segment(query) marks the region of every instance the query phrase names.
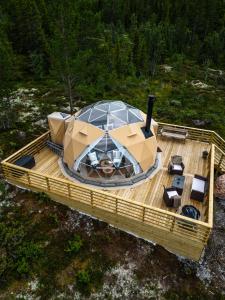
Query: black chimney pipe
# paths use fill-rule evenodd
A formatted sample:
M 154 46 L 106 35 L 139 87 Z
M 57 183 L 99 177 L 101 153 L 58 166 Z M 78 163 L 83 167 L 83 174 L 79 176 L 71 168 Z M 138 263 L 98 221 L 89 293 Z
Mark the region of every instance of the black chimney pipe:
M 145 131 L 149 133 L 150 133 L 151 129 L 150 130 L 151 124 L 152 114 L 153 108 L 153 104 L 155 100 L 156 99 L 154 95 L 149 95 L 148 98 L 148 102 L 147 113 L 146 122 Z

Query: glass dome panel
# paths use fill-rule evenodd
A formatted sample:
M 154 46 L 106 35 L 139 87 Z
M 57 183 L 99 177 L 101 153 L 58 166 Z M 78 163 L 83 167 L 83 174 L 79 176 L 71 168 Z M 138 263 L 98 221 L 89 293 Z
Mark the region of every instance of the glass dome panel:
M 128 114 L 127 110 L 118 110 L 120 111 L 115 111 L 111 113 L 112 116 L 117 118 L 124 122 L 126 125 L 128 122 Z
M 83 109 L 77 117 L 77 119 L 85 122 L 90 123 L 95 126 L 99 127 L 104 130 L 110 130 L 124 126 L 130 124 L 144 121 L 142 116 L 139 110 L 133 107 L 132 106 L 121 101 L 101 101 L 88 107 L 88 109 Z
M 95 106 L 96 108 L 105 112 L 108 112 L 109 108 L 109 103 L 104 103 L 100 104 L 96 104 Z
M 111 112 L 123 109 L 126 109 L 126 106 L 123 102 L 119 101 L 113 101 L 115 102 L 111 102 L 110 105 L 110 111 L 113 111 Z
M 135 116 L 137 121 L 135 122 L 139 122 L 143 121 L 142 115 L 141 115 L 139 110 L 134 108 L 130 108 L 132 109 L 129 109 L 129 113 L 134 115 Z
M 99 151 L 104 153 L 108 153 L 106 152 L 111 151 L 118 148 L 116 146 L 108 134 L 106 133 L 102 139 L 100 141 L 94 148 L 94 150 Z
M 104 125 L 102 124 L 107 124 L 107 116 L 106 114 L 98 118 L 91 122 L 91 124 L 102 129 L 104 129 Z
M 89 122 L 89 118 L 92 110 L 91 108 L 87 110 L 86 110 L 79 115 L 78 119 L 85 122 Z
M 94 108 L 90 111 L 92 112 L 90 113 L 88 121 L 91 123 L 97 119 L 102 117 L 106 116 L 106 113 L 102 111 L 98 110 Z

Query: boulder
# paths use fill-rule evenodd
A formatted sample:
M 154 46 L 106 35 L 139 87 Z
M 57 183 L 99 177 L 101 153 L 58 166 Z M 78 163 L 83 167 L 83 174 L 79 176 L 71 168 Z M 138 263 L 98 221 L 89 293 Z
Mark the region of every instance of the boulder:
M 26 132 L 22 131 L 18 131 L 18 135 L 19 139 L 24 140 L 26 139 Z
M 212 121 L 207 119 L 208 120 L 203 120 L 195 119 L 193 120 L 192 121 L 193 125 L 194 125 L 198 127 L 199 126 L 204 126 L 209 125 L 213 122 Z
M 224 174 L 220 176 L 216 179 L 215 186 L 215 197 L 222 199 L 224 199 L 225 201 L 225 174 Z
M 182 105 L 181 101 L 177 100 L 171 100 L 170 103 L 172 106 L 181 107 Z

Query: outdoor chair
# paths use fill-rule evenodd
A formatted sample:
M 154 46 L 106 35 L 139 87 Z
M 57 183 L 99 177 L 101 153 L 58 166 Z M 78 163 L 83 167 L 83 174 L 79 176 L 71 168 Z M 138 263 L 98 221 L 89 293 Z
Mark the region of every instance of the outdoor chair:
M 164 186 L 164 191 L 163 198 L 165 203 L 167 207 L 178 208 L 181 204 L 181 197 L 178 193 L 176 189 L 176 188 L 171 187 L 169 188 L 165 188 Z
M 119 168 L 122 161 L 123 155 L 119 150 L 114 150 L 110 151 L 106 154 L 109 156 L 113 163 L 116 168 Z
M 99 160 L 98 160 L 96 152 L 92 152 L 88 154 L 89 160 L 90 158 L 90 163 L 92 167 L 97 168 L 95 167 L 99 164 Z
M 171 157 L 171 161 L 169 162 L 168 169 L 169 174 L 173 175 L 177 174 L 178 175 L 183 175 L 183 172 L 185 167 L 182 160 L 182 156 L 175 155 Z
M 191 194 L 190 198 L 198 201 L 203 202 L 207 188 L 207 178 L 199 175 L 194 175 L 194 177 L 192 183 Z

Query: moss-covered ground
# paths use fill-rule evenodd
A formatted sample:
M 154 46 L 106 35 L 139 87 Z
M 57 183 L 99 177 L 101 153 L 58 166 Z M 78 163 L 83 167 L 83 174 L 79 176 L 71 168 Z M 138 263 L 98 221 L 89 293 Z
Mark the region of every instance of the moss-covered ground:
M 217 274 L 207 273 L 207 267 L 202 271 L 201 266 L 177 257 L 158 246 L 154 246 L 91 218 L 52 201 L 45 195 L 20 190 L 5 183 L 2 178 L 0 188 L 0 299 L 157 299 L 224 299 L 225 290 L 222 281 L 223 270 Z M 158 97 L 154 109 L 154 118 L 161 121 L 213 129 L 225 137 L 225 73 L 217 70 L 205 70 L 189 63 L 185 65 L 172 65 L 170 72 L 162 66 L 155 78 L 128 78 L 105 83 L 99 87 L 81 85 L 76 87 L 75 107 L 81 107 L 96 100 L 107 99 L 121 99 L 130 103 L 145 111 L 147 94 L 152 93 Z M 46 130 L 46 115 L 55 110 L 69 112 L 68 101 L 60 84 L 50 81 L 18 83 L 17 89 L 8 97 L 10 104 L 10 125 L 6 128 L 2 128 L 0 134 L 0 157 L 4 158 Z M 222 261 L 221 268 L 225 266 Z

